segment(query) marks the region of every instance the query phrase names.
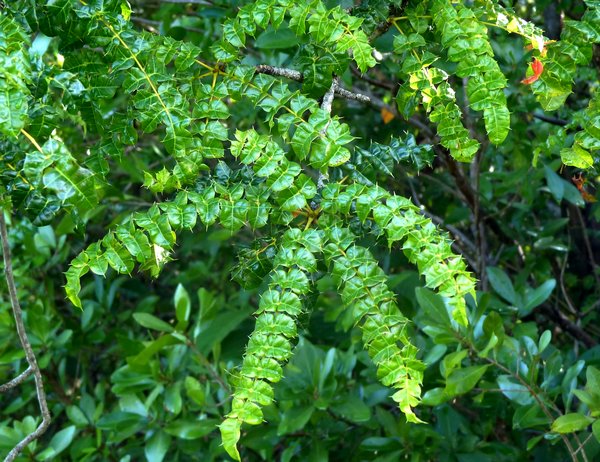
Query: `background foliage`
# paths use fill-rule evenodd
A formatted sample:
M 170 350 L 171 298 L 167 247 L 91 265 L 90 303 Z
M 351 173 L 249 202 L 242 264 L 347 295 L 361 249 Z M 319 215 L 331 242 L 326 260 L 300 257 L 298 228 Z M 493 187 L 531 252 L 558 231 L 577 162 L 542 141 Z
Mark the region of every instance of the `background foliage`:
M 28 332 L 43 372 L 53 422 L 45 437 L 29 446 L 19 460 L 147 461 L 242 460 L 394 460 L 435 461 L 594 460 L 600 451 L 600 358 L 598 322 L 600 288 L 598 207 L 594 187 L 600 140 L 599 44 L 600 2 L 592 1 L 451 2 L 447 0 L 342 2 L 262 0 L 256 2 L 75 0 L 6 0 L 0 15 L 0 196 L 8 217 L 14 269 Z M 7 452 L 40 422 L 33 384 L 28 381 L 0 397 L 0 452 Z M 0 377 L 3 384 L 26 368 L 4 284 L 0 296 Z

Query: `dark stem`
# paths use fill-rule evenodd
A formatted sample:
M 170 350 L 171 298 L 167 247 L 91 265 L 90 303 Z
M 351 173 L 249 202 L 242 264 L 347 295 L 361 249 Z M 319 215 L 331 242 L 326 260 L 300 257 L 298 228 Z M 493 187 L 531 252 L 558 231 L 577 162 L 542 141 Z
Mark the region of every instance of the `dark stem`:
M 571 321 L 558 307 L 550 306 L 549 315 L 562 329 L 570 334 L 576 339 L 581 341 L 589 348 L 595 347 L 598 343 L 595 339 L 579 326 Z
M 551 124 L 553 125 L 562 126 L 566 126 L 569 122 L 565 120 L 560 119 L 542 114 L 533 112 L 532 115 L 535 118 Z
M 478 248 L 478 265 L 477 270 L 479 277 L 481 290 L 486 291 L 488 285 L 486 272 L 487 242 L 485 232 L 485 228 L 482 221 L 482 212 L 480 202 L 480 168 L 482 153 L 481 148 L 476 155 L 474 161 L 471 165 L 471 179 L 474 196 L 474 205 L 473 209 L 476 244 Z

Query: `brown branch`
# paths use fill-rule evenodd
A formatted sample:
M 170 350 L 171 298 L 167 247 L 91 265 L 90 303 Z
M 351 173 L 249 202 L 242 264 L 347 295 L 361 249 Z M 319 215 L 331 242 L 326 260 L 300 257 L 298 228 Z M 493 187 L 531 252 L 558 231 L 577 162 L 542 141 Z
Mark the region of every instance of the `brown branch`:
M 331 113 L 334 96 L 338 88 L 338 78 L 334 76 L 331 86 L 328 90 L 323 97 L 321 108 L 323 110 L 329 114 Z M 325 127 L 322 132 L 326 131 L 327 127 Z
M 486 291 L 488 288 L 486 269 L 487 263 L 487 250 L 488 248 L 484 225 L 482 219 L 482 210 L 480 202 L 480 169 L 482 152 L 481 148 L 477 153 L 471 166 L 470 173 L 475 202 L 473 210 L 474 218 L 475 240 L 479 251 L 477 271 L 479 275 L 479 282 L 481 290 Z
M 330 114 L 332 110 L 332 106 L 335 94 L 339 87 L 339 79 L 337 76 L 333 76 L 333 78 L 331 86 L 328 90 L 323 97 L 321 105 L 321 109 Z M 328 173 L 321 171 L 319 171 L 317 183 L 317 187 L 319 191 L 324 187 L 326 182 L 328 178 Z M 329 126 L 331 119 L 329 121 L 321 131 L 321 135 L 325 135 Z
M 576 339 L 582 341 L 589 349 L 599 344 L 596 339 L 595 339 L 579 326 L 571 321 L 564 313 L 557 308 L 552 306 L 549 311 L 550 317 L 561 326 L 562 329 L 571 335 Z
M 33 373 L 33 368 L 29 367 L 19 375 L 13 379 L 6 383 L 0 386 L 0 393 L 3 393 L 17 386 L 23 382 Z
M 29 340 L 26 332 L 23 320 L 23 313 L 18 300 L 12 267 L 12 261 L 5 218 L 3 209 L 0 209 L 0 236 L 2 243 L 5 273 L 11 305 L 16 325 L 17 333 L 26 356 L 29 368 L 6 385 L 10 388 L 23 381 L 29 375 L 34 374 L 36 391 L 42 417 L 42 421 L 35 431 L 29 434 L 12 449 L 3 461 L 5 462 L 13 462 L 27 445 L 38 438 L 46 431 L 50 424 L 51 418 L 47 404 L 42 375 L 38 365 L 36 357 Z M 30 368 L 32 372 L 27 372 Z
M 303 74 L 300 72 L 292 69 L 276 67 L 262 64 L 255 67 L 257 73 L 284 77 L 298 82 L 302 82 L 304 78 Z M 347 99 L 354 100 L 365 103 L 371 103 L 369 96 L 353 92 L 343 88 L 338 83 L 335 86 L 334 94 Z

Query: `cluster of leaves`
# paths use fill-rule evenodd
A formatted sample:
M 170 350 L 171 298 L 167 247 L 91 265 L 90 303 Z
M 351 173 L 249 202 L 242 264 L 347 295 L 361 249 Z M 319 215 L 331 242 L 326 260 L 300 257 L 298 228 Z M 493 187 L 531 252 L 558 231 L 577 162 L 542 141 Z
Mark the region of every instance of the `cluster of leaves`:
M 34 2 L 17 0 L 0 13 L 0 62 L 7 71 L 0 78 L 0 180 L 6 208 L 19 214 L 11 234 L 21 291 L 31 291 L 27 320 L 55 399 L 51 409 L 59 421 L 45 451 L 31 445 L 28 457 L 47 461 L 69 448 L 72 460 L 145 459 L 160 462 L 177 445 L 171 460 L 222 458 L 223 451 L 240 461 L 239 440 L 249 458 L 322 459 L 337 445 L 344 454 L 391 460 L 410 453 L 439 460 L 463 454 L 483 460 L 514 460 L 529 451 L 543 458 L 557 440 L 574 461 L 598 453 L 597 349 L 583 355 L 551 344 L 551 325 L 540 336 L 536 308 L 560 301 L 553 293 L 559 276 L 570 317 L 559 312 L 560 327 L 576 336 L 593 324 L 594 273 L 581 292 L 590 311 L 574 310 L 552 252 L 566 252 L 563 217 L 553 216 L 558 206 L 544 207 L 551 199 L 578 207 L 585 205 L 578 191 L 556 173 L 559 164 L 592 168 L 600 143 L 598 92 L 589 84 L 583 91 L 590 104 L 562 114 L 574 121 L 551 135 L 544 124 L 534 136 L 510 118 L 534 104 L 507 84 L 526 70 L 527 55 L 509 78 L 510 62 L 490 27 L 523 37 L 544 67 L 530 89 L 545 110 L 561 109 L 591 58 L 592 43 L 598 42 L 599 2 L 587 1 L 581 19 L 566 21 L 561 41 L 549 42 L 538 27 L 494 1 L 465 4 L 442 0 L 398 2 L 381 0 L 347 10 L 330 2 L 275 0 L 197 7 L 203 23 L 181 5 L 147 7 L 167 29 L 157 31 L 155 22 L 138 16 L 144 9 L 120 0 Z M 371 80 L 384 95 L 357 99 L 388 107 L 418 128 L 395 119 L 386 129 L 354 102 L 342 107 L 331 99 L 362 91 Z M 474 236 L 476 277 L 453 248 L 471 242 L 459 230 L 452 239 L 407 196 Z M 36 425 L 29 416 L 0 426 L 7 451 Z M 23 356 L 8 341 L 0 345 L 2 375 L 18 368 Z M 147 296 L 149 281 L 129 280 L 136 268 L 156 279 L 157 295 Z M 3 411 L 9 415 L 31 407 L 31 397 L 22 397 Z M 0 299 L 0 327 L 10 333 L 9 304 Z M 535 149 L 545 168 L 527 171 L 532 159 L 517 156 Z M 511 436 L 493 435 L 496 420 L 513 423 Z M 504 270 L 488 265 L 502 257 L 505 268 L 516 268 L 516 287 Z M 101 348 L 112 336 L 118 341 L 97 358 L 85 347 Z M 467 425 L 464 407 L 483 417 L 481 425 Z M 473 161 L 470 187 L 457 161 Z M 186 288 L 201 286 L 198 313 Z M 84 384 L 67 385 L 80 368 L 86 369 Z M 476 279 L 491 286 L 496 295 L 475 291 Z M 578 378 L 587 364 L 587 388 L 578 391 Z M 441 187 L 416 184 L 418 171 Z M 219 427 L 223 441 L 203 439 Z M 487 244 L 485 226 L 501 241 Z M 62 294 L 83 312 L 70 313 Z M 232 240 L 240 247 L 236 256 L 226 246 Z M 200 26 L 211 37 L 193 38 Z M 412 424 L 437 421 L 435 429 Z M 355 442 L 341 435 L 354 431 Z M 53 279 L 38 285 L 49 271 Z M 327 352 L 312 343 L 329 344 Z M 244 424 L 265 426 L 259 432 Z
M 222 62 L 230 62 L 238 58 L 236 51 L 246 45 L 246 36 L 254 37 L 257 31 L 257 27 L 264 29 L 270 26 L 278 30 L 288 15 L 290 19 L 287 27 L 300 38 L 304 38 L 308 33 L 311 41 L 324 48 L 334 46 L 336 53 L 341 54 L 351 50 L 355 62 L 363 72 L 375 65 L 376 61 L 372 54 L 373 49 L 369 43 L 367 35 L 361 28 L 362 20 L 347 13 L 339 6 L 329 9 L 321 0 L 313 0 L 299 4 L 290 0 L 266 0 L 244 5 L 234 19 L 226 21 L 223 25 L 223 40 L 214 46 L 213 51 L 215 58 Z

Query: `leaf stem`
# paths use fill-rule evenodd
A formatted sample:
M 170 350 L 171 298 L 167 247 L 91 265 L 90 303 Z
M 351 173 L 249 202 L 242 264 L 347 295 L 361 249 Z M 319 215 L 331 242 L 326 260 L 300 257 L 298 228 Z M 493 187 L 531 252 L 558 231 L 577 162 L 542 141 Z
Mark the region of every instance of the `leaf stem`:
M 24 129 L 21 129 L 21 133 L 27 138 L 40 153 L 43 153 L 43 150 L 39 143 L 35 140 L 35 138 Z

